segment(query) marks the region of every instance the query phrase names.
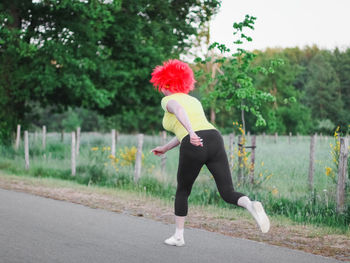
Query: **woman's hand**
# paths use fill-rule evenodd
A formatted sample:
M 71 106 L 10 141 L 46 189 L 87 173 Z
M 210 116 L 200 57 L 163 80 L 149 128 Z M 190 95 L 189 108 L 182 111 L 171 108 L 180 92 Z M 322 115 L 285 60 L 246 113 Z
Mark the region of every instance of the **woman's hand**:
M 165 147 L 163 146 L 157 146 L 157 147 L 151 150 L 151 153 L 152 151 L 155 155 L 160 156 L 162 155 L 167 151 Z
M 201 141 L 203 141 L 195 132 L 191 132 L 190 135 L 190 142 L 192 145 L 199 146 L 203 147 L 203 142 Z

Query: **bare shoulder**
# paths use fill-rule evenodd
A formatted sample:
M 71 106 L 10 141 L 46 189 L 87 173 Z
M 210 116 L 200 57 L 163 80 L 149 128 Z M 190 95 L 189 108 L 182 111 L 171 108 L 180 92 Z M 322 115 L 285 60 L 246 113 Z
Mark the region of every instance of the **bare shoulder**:
M 181 104 L 175 100 L 173 99 L 172 99 L 168 101 L 166 107 L 169 112 L 174 113 L 177 109 L 181 108 Z

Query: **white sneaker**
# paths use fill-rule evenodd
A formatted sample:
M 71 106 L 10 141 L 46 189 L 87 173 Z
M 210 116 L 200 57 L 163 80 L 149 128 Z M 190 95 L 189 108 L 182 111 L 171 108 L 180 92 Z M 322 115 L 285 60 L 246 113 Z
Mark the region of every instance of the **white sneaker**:
M 165 240 L 164 243 L 168 245 L 177 246 L 183 246 L 185 245 L 184 238 L 175 238 L 175 236 L 171 236 L 171 237 Z
M 270 227 L 270 222 L 267 216 L 261 203 L 262 202 L 254 201 L 252 202 L 253 212 L 252 210 L 252 215 L 263 233 L 267 233 L 269 231 Z

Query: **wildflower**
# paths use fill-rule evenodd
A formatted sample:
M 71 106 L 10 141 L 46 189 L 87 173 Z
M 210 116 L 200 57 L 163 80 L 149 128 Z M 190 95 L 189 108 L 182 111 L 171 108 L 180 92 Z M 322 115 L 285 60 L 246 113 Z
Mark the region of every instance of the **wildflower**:
M 267 176 L 266 179 L 267 180 L 268 180 L 274 175 L 271 174 Z
M 115 156 L 111 154 L 108 156 L 108 158 L 113 159 L 115 159 Z
M 259 177 L 262 177 L 264 175 L 261 173 L 260 172 Z
M 279 189 L 275 188 L 271 191 L 273 195 L 277 195 L 278 194 L 278 190 Z
M 340 126 L 338 126 L 334 133 L 334 137 L 337 138 L 338 138 L 339 133 L 338 132 L 340 128 Z
M 240 126 L 239 128 L 240 131 L 244 136 L 245 132 Z
M 130 165 L 134 164 L 134 163 L 136 159 L 137 148 L 134 146 L 130 148 L 126 147 L 125 146 L 124 151 L 122 150 L 120 150 L 120 154 L 122 161 L 121 166 Z M 142 154 L 142 159 L 144 159 L 144 154 Z
M 96 147 L 93 147 L 92 146 L 91 151 L 96 151 L 100 148 Z
M 325 167 L 326 172 L 325 170 L 325 172 L 328 177 L 331 173 L 332 171 L 332 168 L 330 167 Z
M 262 166 L 264 166 L 264 162 L 262 160 L 261 165 Z
M 107 147 L 107 150 L 111 150 L 111 147 Z

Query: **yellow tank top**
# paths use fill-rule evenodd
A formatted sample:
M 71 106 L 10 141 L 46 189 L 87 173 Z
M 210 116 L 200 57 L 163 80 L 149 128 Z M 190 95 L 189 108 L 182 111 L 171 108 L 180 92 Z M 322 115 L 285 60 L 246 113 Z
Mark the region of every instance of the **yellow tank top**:
M 164 129 L 174 133 L 179 141 L 181 142 L 182 140 L 188 133 L 181 123 L 179 122 L 174 114 L 168 112 L 166 107 L 167 103 L 171 100 L 175 100 L 183 107 L 187 114 L 193 130 L 194 131 L 213 129 L 217 129 L 207 120 L 203 108 L 199 100 L 187 94 L 183 93 L 176 93 L 165 97 L 161 100 L 161 105 L 165 112 L 163 119 L 163 125 Z

